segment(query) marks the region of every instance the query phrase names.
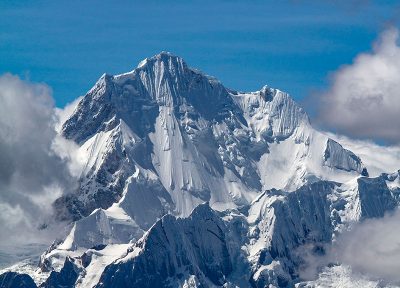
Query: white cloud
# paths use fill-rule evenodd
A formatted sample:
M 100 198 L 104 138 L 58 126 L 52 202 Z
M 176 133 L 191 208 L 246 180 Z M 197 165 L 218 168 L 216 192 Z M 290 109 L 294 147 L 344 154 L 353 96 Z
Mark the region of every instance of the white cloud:
M 394 214 L 389 214 L 382 218 L 366 220 L 359 224 L 354 226 L 352 230 L 341 235 L 332 252 L 332 257 L 340 262 L 350 266 L 352 270 L 369 276 L 372 279 L 382 279 L 395 284 L 400 284 L 400 233 L 399 229 L 400 217 L 400 211 L 397 210 Z
M 303 259 L 304 263 L 300 271 L 300 277 L 304 280 L 314 280 L 320 272 L 318 282 L 324 277 L 331 278 L 336 275 L 327 275 L 333 265 L 340 265 L 341 268 L 334 268 L 331 272 L 339 269 L 346 270 L 347 276 L 358 280 L 362 279 L 372 281 L 376 281 L 382 284 L 400 285 L 400 232 L 399 228 L 400 218 L 400 209 L 388 214 L 381 218 L 367 219 L 358 223 L 354 223 L 350 230 L 340 234 L 332 245 L 318 246 L 324 248 L 325 254 L 321 255 L 314 252 L 316 247 L 312 245 L 304 246 L 298 249 L 298 255 Z M 366 287 L 362 285 L 352 287 Z
M 328 91 L 321 96 L 320 111 L 318 119 L 326 126 L 338 132 L 357 137 L 379 139 L 394 143 L 400 143 L 400 127 L 399 123 L 400 107 L 400 48 L 398 44 L 399 31 L 395 28 L 390 28 L 382 33 L 379 39 L 374 43 L 372 52 L 359 54 L 350 65 L 345 65 L 333 74 L 331 86 Z
M 17 226 L 18 225 L 24 224 L 28 224 L 28 219 L 26 219 L 24 212 L 18 204 L 17 205 L 13 207 L 6 203 L 0 203 L 0 219 L 6 219 L 9 221 L 2 223 L 6 227 L 11 229 Z
M 52 212 L 51 205 L 53 201 L 63 193 L 69 193 L 75 188 L 76 182 L 69 169 L 69 158 L 60 156 L 54 148 L 55 142 L 58 137 L 55 128 L 57 118 L 55 113 L 54 104 L 50 89 L 45 84 L 36 84 L 22 80 L 10 74 L 0 75 L 0 205 L 0 226 L 2 230 L 0 234 L 0 244 L 31 241 L 42 233 L 37 231 L 39 226 L 48 221 Z
M 52 144 L 52 148 L 63 160 L 67 161 L 70 173 L 75 177 L 79 177 L 84 165 L 86 164 L 86 155 L 81 153 L 79 150 L 79 145 L 74 142 L 66 139 L 58 134 L 57 134 Z M 72 102 L 67 104 L 64 108 L 55 108 L 55 112 L 57 120 L 55 126 L 56 132 L 61 132 L 62 125 L 66 122 L 73 113 L 77 107 L 77 106 L 83 97 L 81 96 L 76 99 Z

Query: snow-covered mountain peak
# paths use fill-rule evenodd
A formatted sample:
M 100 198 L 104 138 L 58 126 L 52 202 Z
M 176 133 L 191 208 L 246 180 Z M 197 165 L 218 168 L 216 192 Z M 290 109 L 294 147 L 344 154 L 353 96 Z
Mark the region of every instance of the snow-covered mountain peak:
M 112 128 L 116 125 L 112 119 L 122 119 L 130 126 L 136 126 L 138 135 L 144 135 L 150 127 L 156 116 L 160 107 L 169 107 L 179 118 L 185 114 L 211 121 L 220 120 L 226 116 L 228 112 L 237 109 L 225 87 L 218 81 L 194 69 L 189 68 L 182 58 L 164 52 L 142 61 L 138 68 L 128 73 L 113 76 L 105 74 L 99 79 L 95 85 L 83 98 L 78 105 L 76 110 L 70 118 L 62 127 L 62 133 L 65 137 L 81 143 L 97 132 Z
M 265 101 L 271 101 L 275 95 L 281 92 L 283 92 L 278 89 L 275 89 L 268 86 L 269 85 L 265 85 L 258 91 L 252 93 L 258 94 L 264 97 Z
M 139 72 L 137 70 L 156 69 L 153 67 L 161 67 L 158 69 L 163 69 L 173 71 L 177 68 L 181 68 L 182 72 L 188 72 L 191 74 L 195 74 L 200 75 L 205 77 L 212 82 L 216 82 L 220 83 L 220 81 L 214 77 L 207 75 L 198 69 L 189 66 L 184 59 L 170 52 L 163 51 L 149 58 L 145 58 L 144 60 L 140 61 L 136 69 L 129 73 Z M 120 74 L 123 75 L 125 74 Z
M 114 79 L 123 82 L 127 79 L 139 76 L 142 80 L 143 83 L 155 81 L 157 83 L 151 85 L 161 86 L 163 81 L 170 82 L 169 84 L 173 83 L 177 85 L 180 82 L 190 82 L 193 77 L 196 78 L 201 77 L 210 81 L 208 82 L 222 85 L 216 78 L 206 75 L 199 70 L 188 66 L 184 59 L 169 52 L 162 51 L 162 52 L 139 62 L 137 68 L 130 72 L 114 76 Z M 184 83 L 181 83 L 176 92 L 182 93 L 182 90 L 186 88 Z M 171 89 L 170 93 L 175 93 Z
M 176 82 L 182 81 L 181 77 L 182 78 L 186 78 L 190 70 L 187 65 L 183 59 L 168 52 L 162 52 L 150 58 L 147 58 L 139 63 L 138 67 L 132 72 L 142 78 L 143 82 L 150 81 L 154 81 L 159 82 L 169 80 Z M 152 79 L 144 79 L 149 76 Z M 158 83 L 159 85 L 162 83 Z
M 160 65 L 160 63 L 162 63 L 166 66 L 163 67 L 167 67 L 173 63 L 178 63 L 183 66 L 184 66 L 188 67 L 184 60 L 180 57 L 175 55 L 170 52 L 164 51 L 161 52 L 149 58 L 146 58 L 139 62 L 137 69 L 145 69 L 149 67 L 150 66 L 156 65 Z
M 310 125 L 309 119 L 306 113 L 293 99 L 289 94 L 276 89 L 264 86 L 261 90 L 254 92 L 232 94 L 233 99 L 243 112 L 243 115 L 247 122 L 248 126 L 252 127 L 258 138 L 264 138 L 266 137 L 270 139 L 283 140 L 294 134 L 298 130 L 299 134 L 304 132 Z
M 114 76 L 105 73 L 95 85 L 83 98 L 72 115 L 63 125 L 62 134 L 78 143 L 82 148 L 96 151 L 96 155 L 91 156 L 82 177 L 81 186 L 93 191 L 77 198 L 84 201 L 77 206 L 83 215 L 87 215 L 95 208 L 105 208 L 122 197 L 129 175 L 139 168 L 157 176 L 160 183 L 152 183 L 157 191 L 171 195 L 177 215 L 188 215 L 196 205 L 208 200 L 212 207 L 218 206 L 222 209 L 239 205 L 246 205 L 265 189 L 277 188 L 291 191 L 316 178 L 340 181 L 361 172 L 363 167 L 359 158 L 339 145 L 329 145 L 328 138 L 312 129 L 307 114 L 286 92 L 266 86 L 256 92 L 242 93 L 227 89 L 217 80 L 189 67 L 182 58 L 167 52 L 163 52 L 141 62 L 137 68 L 131 72 Z M 135 139 L 131 144 L 120 139 Z M 120 132 L 120 122 L 124 124 L 125 130 Z M 113 181 L 104 181 L 109 178 Z

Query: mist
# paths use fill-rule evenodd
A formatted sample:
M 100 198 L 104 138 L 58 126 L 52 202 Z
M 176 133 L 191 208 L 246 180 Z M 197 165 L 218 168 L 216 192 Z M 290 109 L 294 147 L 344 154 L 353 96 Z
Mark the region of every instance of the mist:
M 68 141 L 61 140 L 55 129 L 58 119 L 54 105 L 51 89 L 46 85 L 31 82 L 10 74 L 0 75 L 0 215 L 0 225 L 2 229 L 0 236 L 0 245 L 19 244 L 46 241 L 51 229 L 43 229 L 54 224 L 51 220 L 53 201 L 63 194 L 72 192 L 76 187 L 76 175 L 71 174 L 71 158 L 67 154 L 59 155 Z
M 366 219 L 358 223 L 353 224 L 349 230 L 344 232 L 338 236 L 332 245 L 326 244 L 321 246 L 325 252 L 323 256 L 313 253 L 315 246 L 311 245 L 305 247 L 301 247 L 301 255 L 305 264 L 301 267 L 300 276 L 303 280 L 311 280 L 316 279 L 323 269 L 330 265 L 342 265 L 339 270 L 343 270 L 355 279 L 362 279 L 371 281 L 375 281 L 384 285 L 400 285 L 400 232 L 399 228 L 400 218 L 400 210 L 397 209 L 381 218 Z

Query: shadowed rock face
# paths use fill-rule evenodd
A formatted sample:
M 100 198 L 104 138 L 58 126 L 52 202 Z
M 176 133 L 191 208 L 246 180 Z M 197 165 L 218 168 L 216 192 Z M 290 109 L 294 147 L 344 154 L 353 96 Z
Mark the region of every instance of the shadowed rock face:
M 258 199 L 249 210 L 250 230 L 253 231 L 249 243 L 255 242 L 254 247 L 259 247 L 252 262 L 251 278 L 249 280 L 253 287 L 264 287 L 270 284 L 279 287 L 291 287 L 298 276 L 297 271 L 301 261 L 295 250 L 304 245 L 316 245 L 330 243 L 335 226 L 332 211 L 332 204 L 328 197 L 336 187 L 336 183 L 325 181 L 319 181 L 302 187 L 293 192 L 287 193 L 283 191 L 275 190 L 268 191 Z M 252 219 L 251 215 L 257 215 L 257 219 Z M 276 263 L 276 267 L 270 265 Z
M 215 285 L 223 285 L 225 278 L 233 271 L 233 265 L 225 236 L 226 227 L 223 222 L 208 205 L 204 204 L 197 207 L 188 219 L 178 219 L 169 215 L 165 216 L 152 227 L 147 235 L 134 245 L 131 252 L 123 259 L 107 267 L 104 272 L 97 287 L 174 287 L 175 278 L 183 280 L 189 275 L 196 275 L 204 286 L 209 281 Z
M 21 274 L 14 272 L 7 272 L 0 275 L 0 287 L 5 288 L 37 288 L 37 287 L 33 280 L 29 275 L 25 274 Z
M 45 288 L 55 288 L 59 287 L 70 288 L 75 287 L 75 283 L 79 275 L 79 271 L 78 267 L 74 264 L 72 259 L 68 258 L 65 261 L 64 265 L 60 271 L 61 272 L 52 271 L 47 279 L 40 287 Z
M 275 211 L 275 216 L 274 231 L 272 234 L 271 249 L 270 251 L 273 258 L 280 257 L 292 258 L 292 253 L 294 248 L 308 242 L 330 242 L 334 226 L 332 224 L 330 202 L 327 197 L 334 187 L 334 184 L 329 182 L 317 182 L 310 185 L 304 186 L 294 192 L 287 195 L 283 201 L 276 201 L 272 206 Z
M 361 206 L 361 218 L 372 218 L 383 217 L 386 211 L 393 210 L 398 204 L 398 203 L 391 192 L 388 188 L 386 183 L 384 177 L 370 178 L 362 177 L 357 180 L 359 189 L 359 194 Z

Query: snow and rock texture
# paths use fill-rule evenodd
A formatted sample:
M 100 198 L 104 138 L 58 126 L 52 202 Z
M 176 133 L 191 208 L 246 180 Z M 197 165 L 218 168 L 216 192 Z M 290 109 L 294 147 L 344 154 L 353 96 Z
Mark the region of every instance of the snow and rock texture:
M 40 258 L 39 266 L 18 263 L 11 270 L 29 274 L 39 287 L 216 287 L 291 287 L 300 281 L 299 270 L 304 261 L 298 251 L 311 248 L 312 253 L 323 253 L 323 248 L 352 223 L 373 217 L 381 217 L 398 206 L 400 191 L 400 173 L 382 174 L 384 165 L 367 156 L 367 166 L 361 156 L 336 139 L 313 129 L 305 112 L 287 93 L 265 86 L 260 91 L 245 93 L 227 89 L 218 80 L 191 68 L 179 57 L 164 52 L 142 61 L 134 71 L 115 76 L 105 74 L 81 100 L 60 129 L 60 134 L 79 145 L 77 155 L 84 160 L 77 191 L 55 200 L 56 219 L 67 222 L 70 230 L 65 238 L 54 242 Z M 329 273 L 337 271 L 333 268 L 322 275 L 320 281 Z
M 250 204 L 262 190 L 274 188 L 293 190 L 318 178 L 337 181 L 344 181 L 362 173 L 364 168 L 362 162 L 357 156 L 326 136 L 312 129 L 306 114 L 287 93 L 265 86 L 259 92 L 245 93 L 232 91 L 226 88 L 217 80 L 191 68 L 179 57 L 164 52 L 141 62 L 139 66 L 131 72 L 115 76 L 104 74 L 92 89 L 83 97 L 70 117 L 62 126 L 62 135 L 81 145 L 80 153 L 86 156 L 87 162 L 82 172 L 79 191 L 59 199 L 55 202 L 58 218 L 77 220 L 88 215 L 97 208 L 107 209 L 123 197 L 131 199 L 128 210 L 142 212 L 131 216 L 141 228 L 148 229 L 151 224 L 164 213 L 187 216 L 198 204 L 208 201 L 218 211 Z M 128 185 L 133 186 L 130 193 L 125 193 Z
M 181 281 L 181 285 L 186 281 L 196 280 L 200 286 L 208 286 L 213 285 L 220 286 L 224 284 L 227 276 L 231 274 L 234 264 L 226 239 L 227 229 L 223 222 L 206 203 L 197 207 L 187 219 L 177 219 L 170 215 L 166 215 L 153 226 L 145 236 L 129 249 L 127 255 L 105 269 L 97 287 L 165 287 L 169 286 L 173 287 L 178 285 L 177 281 Z
M 67 257 L 64 264 L 62 268 L 59 272 L 53 271 L 52 271 L 47 279 L 40 287 L 46 288 L 67 287 L 74 287 L 75 283 L 78 278 L 80 271 L 79 267 L 77 267 L 69 257 Z
M 380 283 L 380 281 L 369 279 L 363 275 L 352 272 L 351 267 L 346 266 L 342 265 L 333 265 L 335 266 L 325 268 L 319 275 L 318 280 L 314 281 L 305 282 L 296 284 L 295 288 L 331 288 L 335 287 L 346 288 L 380 288 L 386 286 L 384 283 Z M 395 288 L 398 286 L 387 285 L 387 287 Z
M 393 210 L 398 204 L 388 188 L 380 178 L 376 179 L 362 177 L 350 183 L 342 184 L 326 181 L 321 181 L 306 185 L 291 193 L 275 190 L 267 191 L 254 201 L 249 210 L 247 219 L 250 226 L 251 238 L 249 248 L 249 255 L 255 271 L 253 278 L 259 287 L 271 282 L 271 276 L 280 271 L 281 283 L 289 283 L 296 280 L 298 276 L 298 269 L 302 263 L 302 258 L 298 256 L 298 251 L 313 246 L 316 254 L 326 244 L 331 242 L 337 234 L 346 229 L 348 225 L 364 218 L 383 216 L 385 212 Z M 275 269 L 278 263 L 279 269 Z
M 366 218 L 383 216 L 385 212 L 395 209 L 398 203 L 386 184 L 384 176 L 376 178 L 361 177 L 344 184 L 328 181 L 319 181 L 308 184 L 292 192 L 273 189 L 264 192 L 248 206 L 219 212 L 212 209 L 207 203 L 197 206 L 187 218 L 180 218 L 170 215 L 165 215 L 152 226 L 140 239 L 129 244 L 118 244 L 98 245 L 89 249 L 70 247 L 71 235 L 61 244 L 43 255 L 42 263 L 49 263 L 45 267 L 55 267 L 42 287 L 51 287 L 49 283 L 73 283 L 77 287 L 211 287 L 219 286 L 236 287 L 291 287 L 300 281 L 299 274 L 303 260 L 297 251 L 313 247 L 314 253 L 323 253 L 324 246 L 330 244 L 335 236 L 352 223 Z

